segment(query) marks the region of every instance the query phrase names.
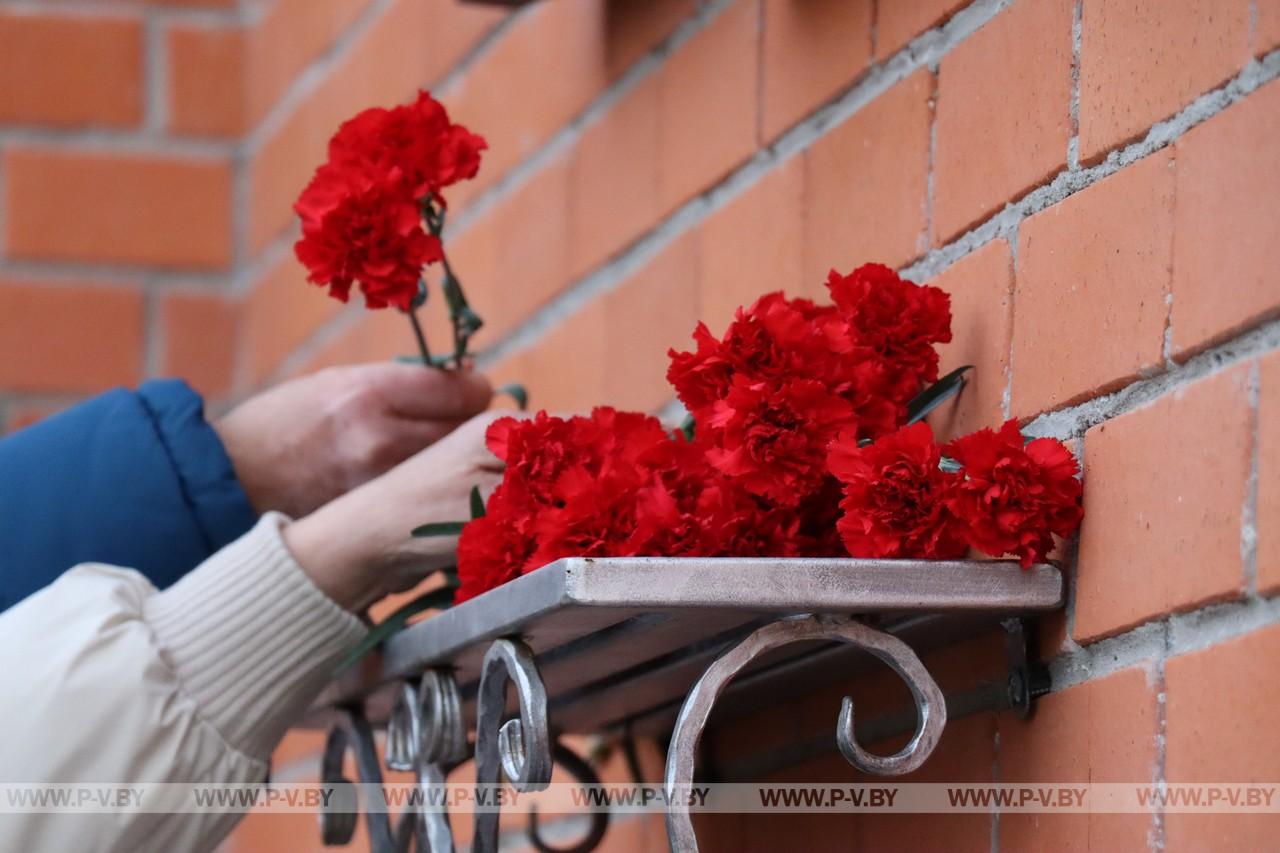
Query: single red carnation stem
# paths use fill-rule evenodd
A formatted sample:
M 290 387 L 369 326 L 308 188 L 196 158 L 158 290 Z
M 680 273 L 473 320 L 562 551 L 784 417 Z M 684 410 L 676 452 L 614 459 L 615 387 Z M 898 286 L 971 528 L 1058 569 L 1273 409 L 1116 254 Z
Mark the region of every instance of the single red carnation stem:
M 429 368 L 435 367 L 440 368 L 432 359 L 423 328 L 422 327 L 418 318 L 416 308 L 410 308 L 405 312 L 410 321 L 418 346 L 420 354 L 424 364 Z
M 442 288 L 450 316 L 454 339 L 454 352 L 453 357 L 456 367 L 461 368 L 467 353 L 470 338 L 481 326 L 483 322 L 471 308 L 464 295 L 460 281 L 454 272 L 443 249 L 443 235 L 445 210 L 436 208 L 428 198 L 423 204 L 423 215 L 430 233 L 442 242 L 440 262 L 443 270 Z

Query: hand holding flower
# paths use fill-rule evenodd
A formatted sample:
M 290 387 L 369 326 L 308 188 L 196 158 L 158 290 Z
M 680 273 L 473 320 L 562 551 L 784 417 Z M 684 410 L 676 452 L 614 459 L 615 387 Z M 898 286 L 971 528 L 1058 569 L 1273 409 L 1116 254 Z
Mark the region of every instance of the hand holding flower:
M 484 376 L 473 371 L 427 371 L 414 365 L 378 363 L 329 369 L 279 385 L 246 401 L 214 424 L 253 507 L 260 512 L 274 510 L 298 518 L 375 477 L 449 434 L 454 428 L 487 407 L 493 392 Z
M 410 589 L 430 573 L 453 563 L 457 537 L 410 538 L 408 531 L 423 523 L 452 522 L 469 517 L 471 489 L 478 487 L 483 495 L 489 495 L 501 479 L 503 463 L 485 447 L 484 438 L 488 425 L 506 412 L 488 412 L 471 419 L 438 442 L 384 474 L 284 528 L 286 545 L 319 588 L 344 607 L 359 612 L 389 593 Z

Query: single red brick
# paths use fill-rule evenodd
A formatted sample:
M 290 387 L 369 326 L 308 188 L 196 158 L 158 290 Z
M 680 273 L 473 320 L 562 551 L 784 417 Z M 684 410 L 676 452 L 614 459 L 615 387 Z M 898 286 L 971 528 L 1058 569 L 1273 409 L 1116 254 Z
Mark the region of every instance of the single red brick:
M 955 11 L 966 4 L 966 0 L 912 0 L 908 2 L 877 2 L 875 56 L 882 60 L 891 56 L 922 32 L 942 24 Z
M 246 33 L 240 29 L 215 29 L 174 26 L 168 33 L 167 41 L 169 76 L 169 128 L 177 133 L 197 135 L 236 136 L 249 127 L 246 78 L 250 71 L 247 60 Z
M 953 343 L 940 346 L 940 374 L 945 374 L 963 365 L 975 366 L 966 375 L 966 384 L 958 396 L 929 418 L 940 440 L 966 434 L 982 427 L 995 427 L 1003 422 L 1004 395 L 1008 384 L 1009 355 L 1011 343 L 1013 281 L 1011 248 L 1005 240 L 995 240 L 962 259 L 927 283 L 949 292 L 951 297 Z
M 161 319 L 164 336 L 162 372 L 166 375 L 182 377 L 208 398 L 223 397 L 230 392 L 238 344 L 237 329 L 238 312 L 236 304 L 223 297 L 201 294 L 173 293 L 164 295 L 161 304 Z
M 1280 353 L 1273 353 L 1258 361 L 1259 379 L 1259 399 L 1257 415 L 1257 502 L 1254 522 L 1257 536 L 1256 559 L 1258 591 L 1267 596 L 1280 591 Z
M 1280 282 L 1274 272 L 1280 265 L 1280 219 L 1274 213 L 1276 193 L 1280 186 L 1280 82 L 1273 82 L 1183 136 L 1176 144 L 1176 193 L 1173 268 L 1172 334 L 1174 354 L 1182 357 L 1275 313 L 1280 306 Z
M 1089 429 L 1085 441 L 1084 520 L 1080 535 L 1074 629 L 1075 640 L 1084 643 L 1137 626 L 1165 614 L 1240 595 L 1245 581 L 1241 555 L 1242 513 L 1246 498 L 1252 443 L 1252 426 L 1247 384 L 1249 365 L 1242 365 L 1169 393 L 1150 405 Z
M 1280 626 L 1274 626 L 1191 653 L 1171 658 L 1166 665 L 1166 777 L 1169 783 L 1262 783 L 1274 785 L 1280 766 L 1280 741 L 1275 736 L 1275 710 L 1280 700 L 1280 682 L 1274 676 L 1274 662 L 1280 654 Z M 1166 850 L 1265 850 L 1273 847 L 1280 828 L 1280 814 L 1184 814 L 1170 812 L 1165 815 Z
M 143 67 L 141 22 L 133 17 L 32 14 L 0 11 L 0 122 L 60 125 L 102 125 L 120 127 L 139 124 L 143 110 Z
M 144 338 L 144 304 L 141 292 L 135 287 L 99 284 L 94 282 L 50 283 L 6 279 L 0 281 L 0 388 L 13 391 L 69 392 L 95 392 L 118 385 L 134 385 L 142 378 L 142 354 Z
M 732 320 L 738 307 L 748 305 L 767 292 L 782 289 L 790 296 L 804 295 L 825 296 L 825 289 L 820 282 L 802 282 L 803 159 L 797 156 L 785 162 L 745 192 L 708 217 L 700 226 L 700 319 L 707 323 L 715 334 L 720 334 Z M 687 337 L 680 342 L 682 347 L 690 344 Z
M 1254 27 L 1252 48 L 1255 55 L 1261 56 L 1280 45 L 1280 0 L 1256 0 L 1256 18 Z
M 1161 363 L 1170 276 L 1173 217 L 1173 165 L 1167 152 L 1161 152 L 1144 159 L 1027 219 L 1020 227 L 1013 341 L 1011 413 L 1020 418 L 1069 404 L 1116 387 Z
M 943 58 L 939 74 L 934 175 L 933 233 L 935 241 L 942 243 L 978 223 L 1065 166 L 1069 133 L 1072 50 L 1072 19 L 1074 0 L 1025 0 L 1002 12 Z
M 681 46 L 666 62 L 660 73 L 660 167 L 659 180 L 661 208 L 668 211 L 718 180 L 753 153 L 756 146 L 757 128 L 758 0 L 737 0 L 707 27 Z
M 684 346 L 699 317 L 698 290 L 699 272 L 697 231 L 685 233 L 641 269 L 604 297 L 605 337 L 607 341 L 604 402 L 622 409 L 656 411 L 676 397 L 666 380 L 669 348 Z
M 769 141 L 847 86 L 866 69 L 871 56 L 872 0 L 814 0 L 798 3 L 793 0 L 764 0 L 764 12 L 761 120 L 764 140 Z
M 1040 698 L 1033 716 L 1025 721 L 1008 712 L 1000 714 L 999 782 L 1008 784 L 1141 783 L 1152 781 L 1156 772 L 1158 728 L 1157 699 L 1151 672 L 1132 667 Z M 1004 814 L 999 817 L 999 848 L 1009 850 L 1146 850 L 1151 818 L 1148 814 Z
M 10 149 L 5 156 L 4 169 L 8 183 L 6 195 L 6 243 L 13 258 L 142 264 L 173 268 L 218 269 L 230 262 L 231 178 L 229 163 L 37 149 Z
M 1152 124 L 1172 114 L 1201 94 L 1234 75 L 1249 58 L 1249 2 L 1245 0 L 1189 0 L 1173 4 L 1152 0 L 1084 0 L 1082 18 L 1079 99 L 1079 132 L 1080 158 L 1084 163 L 1100 159 L 1111 149 L 1144 135 Z
M 804 286 L 825 281 L 831 268 L 846 272 L 871 260 L 898 267 L 922 252 L 929 153 L 930 98 L 934 79 L 923 69 L 899 83 L 814 143 L 805 153 L 805 185 Z
M 570 277 L 578 277 L 624 246 L 656 222 L 659 211 L 658 182 L 658 128 L 659 96 L 658 77 L 652 76 L 645 79 L 599 121 L 585 131 L 576 148 L 571 167 L 570 221 L 569 229 Z

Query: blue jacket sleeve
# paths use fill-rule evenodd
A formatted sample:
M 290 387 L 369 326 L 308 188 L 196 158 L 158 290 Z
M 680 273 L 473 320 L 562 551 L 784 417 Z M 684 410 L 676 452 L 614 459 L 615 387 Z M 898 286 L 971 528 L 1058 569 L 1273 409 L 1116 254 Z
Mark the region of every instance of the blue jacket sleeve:
M 216 551 L 250 529 L 256 518 L 218 436 L 205 420 L 202 399 L 179 379 L 146 382 L 136 393 L 118 388 L 0 441 L 0 611 L 46 585 L 74 565 L 88 560 L 137 568 L 159 588 L 165 588 Z

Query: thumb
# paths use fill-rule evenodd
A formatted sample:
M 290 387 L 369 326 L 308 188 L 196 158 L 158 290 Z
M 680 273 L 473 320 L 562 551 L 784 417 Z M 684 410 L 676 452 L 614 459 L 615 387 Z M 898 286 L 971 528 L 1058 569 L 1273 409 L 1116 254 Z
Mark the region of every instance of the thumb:
M 417 364 L 382 363 L 366 365 L 357 368 L 357 380 L 370 383 L 387 403 L 394 413 L 409 419 L 438 419 L 458 421 L 463 420 L 487 409 L 493 394 L 492 387 L 484 375 L 472 369 L 444 370 Z

